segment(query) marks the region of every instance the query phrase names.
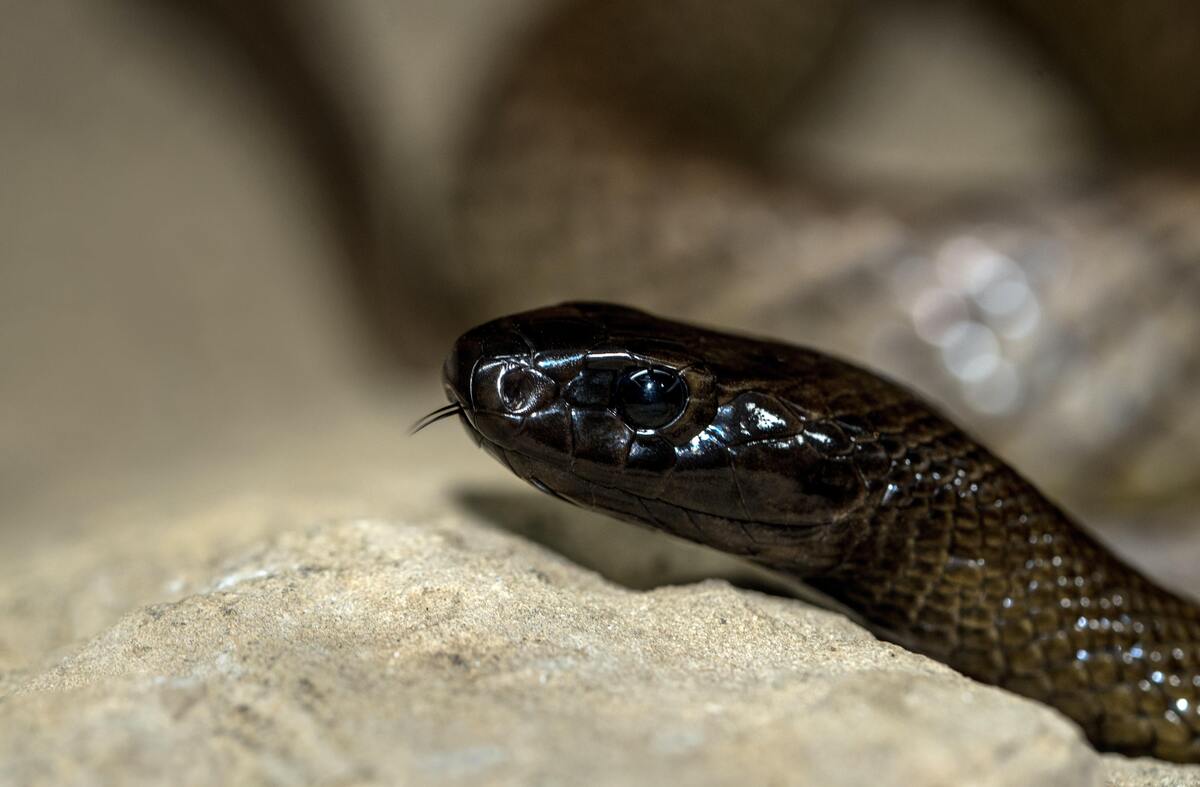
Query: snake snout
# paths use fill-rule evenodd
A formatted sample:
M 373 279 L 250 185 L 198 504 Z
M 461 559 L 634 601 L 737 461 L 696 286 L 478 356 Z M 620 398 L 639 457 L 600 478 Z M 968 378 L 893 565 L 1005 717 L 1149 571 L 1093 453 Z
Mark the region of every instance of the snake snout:
M 461 338 L 456 344 L 444 362 L 442 371 L 443 385 L 449 400 L 457 403 L 466 408 L 472 407 L 469 386 L 471 373 L 481 354 L 478 347 L 470 347 Z
M 518 334 L 505 328 L 505 321 L 495 321 L 480 326 L 462 335 L 455 343 L 443 366 L 443 380 L 447 393 L 469 410 L 476 407 L 473 379 L 480 363 L 503 358 L 519 359 L 528 355 L 529 346 Z

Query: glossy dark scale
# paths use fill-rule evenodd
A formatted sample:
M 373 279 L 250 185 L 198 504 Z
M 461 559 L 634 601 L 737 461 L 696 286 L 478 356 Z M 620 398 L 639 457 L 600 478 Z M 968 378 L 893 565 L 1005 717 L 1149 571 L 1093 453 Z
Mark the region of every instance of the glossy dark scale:
M 919 404 L 912 413 L 892 413 L 910 437 L 901 445 L 888 445 L 889 467 L 872 478 L 885 492 L 860 529 L 866 534 L 852 549 L 845 564 L 812 583 L 861 612 L 885 636 L 944 661 L 974 677 L 1053 704 L 1080 723 L 1093 741 L 1105 748 L 1183 760 L 1200 758 L 1200 718 L 1197 714 L 1200 619 L 1194 606 L 1162 591 L 1111 556 L 1007 466 Z M 857 438 L 865 453 L 887 438 L 866 433 Z
M 1098 748 L 1200 763 L 1200 609 L 1155 585 L 1114 557 L 1018 474 L 910 392 L 859 368 L 802 348 L 718 333 L 603 304 L 573 304 L 516 315 L 478 327 L 460 339 L 445 368 L 447 390 L 486 449 L 534 486 L 564 499 L 744 556 L 801 577 L 858 612 L 882 636 L 943 661 L 973 677 L 1048 703 L 1077 721 Z M 639 399 L 647 386 L 673 394 Z M 622 392 L 621 380 L 641 382 L 642 389 Z

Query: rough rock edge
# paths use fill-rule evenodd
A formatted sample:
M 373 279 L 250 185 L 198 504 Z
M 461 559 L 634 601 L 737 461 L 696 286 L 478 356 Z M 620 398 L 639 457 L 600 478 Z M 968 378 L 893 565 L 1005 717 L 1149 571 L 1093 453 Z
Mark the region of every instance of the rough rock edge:
M 1094 755 L 1071 725 L 1047 708 L 962 678 L 944 666 L 876 640 L 845 618 L 800 604 L 710 582 L 638 593 L 615 586 L 539 547 L 479 525 L 446 519 L 424 525 L 353 520 L 283 534 L 240 553 L 177 601 L 140 607 L 49 669 L 0 677 L 0 782 L 70 782 L 98 776 L 139 783 L 171 776 L 178 783 L 247 778 L 283 784 L 332 779 L 368 783 L 405 778 L 429 782 L 554 780 L 588 774 L 612 783 L 674 778 L 717 784 L 742 777 L 842 784 L 875 784 L 881 771 L 927 783 L 1097 784 L 1102 763 L 1112 785 L 1200 783 L 1197 769 Z

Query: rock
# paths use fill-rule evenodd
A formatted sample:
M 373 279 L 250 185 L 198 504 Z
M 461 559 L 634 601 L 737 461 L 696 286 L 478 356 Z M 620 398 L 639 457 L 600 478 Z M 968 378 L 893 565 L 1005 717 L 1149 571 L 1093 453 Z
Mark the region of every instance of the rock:
M 0 681 L 0 782 L 7 784 L 134 783 L 579 783 L 635 784 L 812 783 L 840 785 L 890 783 L 921 784 L 1098 784 L 1106 768 L 1115 784 L 1164 784 L 1197 772 L 1176 766 L 1097 757 L 1071 724 L 1050 709 L 969 680 L 936 663 L 877 640 L 841 615 L 714 581 L 638 592 L 619 587 L 539 546 L 467 518 L 446 516 L 418 521 L 349 520 L 282 532 L 185 572 L 170 590 L 176 600 L 141 606 L 51 665 L 10 671 Z

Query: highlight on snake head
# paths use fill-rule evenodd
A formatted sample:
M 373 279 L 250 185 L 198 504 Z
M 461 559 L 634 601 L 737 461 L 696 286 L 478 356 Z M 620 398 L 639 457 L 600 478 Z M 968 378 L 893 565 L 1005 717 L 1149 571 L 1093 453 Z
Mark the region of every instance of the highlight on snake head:
M 765 562 L 787 561 L 789 568 L 820 571 L 836 555 L 836 523 L 863 504 L 868 488 L 848 436 L 855 424 L 833 422 L 826 384 L 840 378 L 823 367 L 838 363 L 801 350 L 658 319 L 626 307 L 594 302 L 550 307 L 495 320 L 471 330 L 458 340 L 444 367 L 445 388 L 467 429 L 491 455 L 538 489 L 581 506 L 606 512 Z M 797 392 L 790 402 L 754 384 L 773 377 L 775 384 Z M 780 369 L 807 369 L 811 376 L 780 378 Z M 795 547 L 802 544 L 812 565 L 801 565 Z M 788 366 L 779 365 L 776 355 L 787 356 Z

